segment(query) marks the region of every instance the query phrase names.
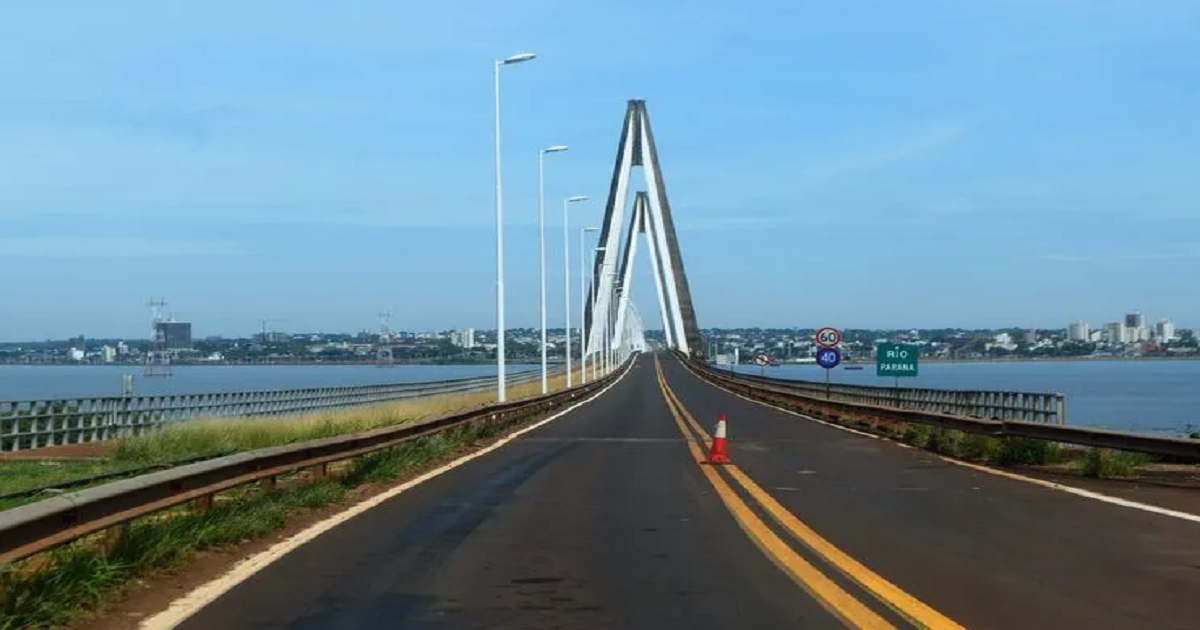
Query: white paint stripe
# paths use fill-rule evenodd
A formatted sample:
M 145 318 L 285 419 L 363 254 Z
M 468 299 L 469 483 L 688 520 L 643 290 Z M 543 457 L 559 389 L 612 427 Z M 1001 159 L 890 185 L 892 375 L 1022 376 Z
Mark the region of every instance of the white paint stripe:
M 1078 496 L 1115 505 L 1193 522 L 1200 523 L 1200 515 L 1171 509 L 1121 498 L 1072 486 L 1060 484 L 947 457 L 925 451 L 929 454 L 949 463 L 1009 479 L 1032 484 Z M 868 433 L 819 419 L 750 398 L 715 385 L 692 373 L 701 381 L 747 401 L 759 404 L 769 408 L 850 433 L 875 439 L 885 439 L 880 436 Z M 913 446 L 892 440 L 886 440 L 900 447 L 911 449 Z
M 619 383 L 633 367 L 632 362 L 617 380 L 592 396 L 530 426 L 513 432 L 487 447 L 463 456 L 447 464 L 391 489 L 367 499 L 327 519 L 314 524 L 300 532 L 238 563 L 226 573 L 173 601 L 166 610 L 144 620 L 139 626 L 139 630 L 168 630 L 176 627 L 222 595 L 285 555 L 326 532 L 422 483 L 504 446 L 520 436 L 543 426 L 595 400 Z
M 1170 509 L 1125 499 L 1092 491 L 1035 478 L 1029 477 L 976 464 L 945 457 L 939 455 L 938 457 L 949 463 L 1015 480 L 1021 481 L 1064 492 L 1074 495 L 1120 506 L 1135 509 L 1192 522 L 1200 523 L 1200 515 Z

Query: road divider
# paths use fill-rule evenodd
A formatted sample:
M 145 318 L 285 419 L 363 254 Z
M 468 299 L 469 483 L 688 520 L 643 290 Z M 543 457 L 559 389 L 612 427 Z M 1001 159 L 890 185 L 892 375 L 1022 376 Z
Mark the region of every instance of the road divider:
M 739 525 L 765 555 L 832 614 L 849 627 L 867 630 L 895 630 L 895 626 L 848 593 L 793 549 L 768 526 L 716 471 L 716 467 L 700 465 L 702 472 Z M 655 361 L 656 375 L 670 411 L 681 433 L 688 438 L 686 442 L 690 452 L 699 465 L 707 461 L 697 442 L 699 435 L 690 433 L 662 374 L 661 367 L 656 357 Z
M 701 469 L 731 513 L 760 549 L 823 605 L 849 626 L 857 628 L 891 628 L 895 627 L 839 586 L 796 552 L 770 529 L 717 471 L 725 471 L 736 485 L 797 542 L 914 626 L 931 630 L 966 630 L 961 625 L 884 578 L 819 535 L 765 491 L 738 466 L 733 463 L 718 467 L 700 465 Z M 672 390 L 656 355 L 655 366 L 658 383 L 677 426 L 688 439 L 689 448 L 699 464 L 706 462 L 698 442 L 708 445 L 715 444 L 715 438 L 708 435 Z

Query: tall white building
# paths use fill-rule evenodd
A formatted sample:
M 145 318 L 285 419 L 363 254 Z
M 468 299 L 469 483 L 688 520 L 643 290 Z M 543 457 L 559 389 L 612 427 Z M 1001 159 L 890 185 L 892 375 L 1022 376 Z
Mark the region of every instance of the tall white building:
M 466 328 L 466 329 L 455 331 L 450 334 L 451 343 L 456 346 L 466 349 L 472 349 L 476 346 L 475 339 L 475 330 L 472 328 Z
M 1155 338 L 1160 342 L 1168 342 L 1174 340 L 1176 335 L 1176 330 L 1175 326 L 1171 320 L 1165 318 L 1159 320 L 1155 326 Z
M 103 362 L 108 363 L 112 363 L 115 361 L 117 354 L 117 349 L 111 346 L 105 345 L 101 349 L 101 354 Z
M 1106 332 L 1106 339 L 1109 344 L 1123 344 L 1129 341 L 1128 329 L 1122 321 L 1108 323 L 1105 328 Z
M 1074 320 L 1068 324 L 1067 335 L 1068 339 L 1072 341 L 1081 341 L 1085 342 L 1089 340 L 1090 334 L 1088 323 L 1078 320 Z

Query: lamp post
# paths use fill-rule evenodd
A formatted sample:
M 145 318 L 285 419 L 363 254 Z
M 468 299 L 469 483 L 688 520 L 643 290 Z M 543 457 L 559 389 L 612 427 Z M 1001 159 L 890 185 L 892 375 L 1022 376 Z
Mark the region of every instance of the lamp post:
M 608 299 L 605 317 L 604 374 L 608 374 L 612 368 L 612 354 L 611 350 L 613 334 L 612 325 L 612 315 L 614 299 Z M 609 282 L 615 282 L 616 270 L 604 272 L 604 277 L 614 278 Z M 616 291 L 612 291 L 614 297 Z
M 566 368 L 566 384 L 569 389 L 573 384 L 571 350 L 571 309 L 569 257 L 569 215 L 568 210 L 571 203 L 587 201 L 587 196 L 573 196 L 564 199 L 563 208 L 563 230 L 564 272 L 565 318 L 565 346 Z
M 500 67 L 532 60 L 537 56 L 533 53 L 522 53 L 494 62 L 495 126 L 495 204 L 496 226 L 496 291 L 497 313 L 497 400 L 503 403 L 506 399 L 505 348 L 505 313 L 503 215 L 501 140 L 500 90 Z
M 597 280 L 596 285 L 592 287 L 593 291 L 591 308 L 593 323 L 593 329 L 600 324 L 600 313 L 596 312 L 599 301 L 599 291 L 602 284 L 605 274 L 602 267 L 601 275 Z M 600 347 L 595 349 L 593 361 L 593 379 L 597 378 L 601 375 L 604 339 L 606 332 L 606 327 L 601 327 L 599 331 L 600 343 Z M 606 246 L 599 245 L 594 249 L 596 260 L 601 258 L 606 250 Z
M 585 338 L 586 330 L 587 298 L 585 280 L 585 272 L 586 262 L 584 242 L 584 235 L 589 232 L 598 232 L 600 228 L 596 227 L 586 227 L 581 229 L 580 234 L 579 252 L 580 260 L 580 299 L 581 307 L 580 314 L 581 324 L 579 328 L 581 360 L 581 380 L 583 384 L 587 384 L 587 339 Z M 595 318 L 593 312 L 593 327 L 595 324 Z
M 544 207 L 544 158 L 547 153 L 555 153 L 567 151 L 569 147 L 565 145 L 554 145 L 540 150 L 538 157 L 538 237 L 540 281 L 540 311 L 541 333 L 541 374 L 542 394 L 548 393 L 547 342 L 546 270 L 545 252 Z

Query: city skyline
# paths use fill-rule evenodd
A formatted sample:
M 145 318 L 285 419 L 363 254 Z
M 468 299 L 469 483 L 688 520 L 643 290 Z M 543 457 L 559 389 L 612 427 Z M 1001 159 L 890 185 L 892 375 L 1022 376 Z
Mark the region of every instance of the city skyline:
M 1040 333 L 1061 333 L 1068 340 L 1084 341 L 1083 337 L 1076 340 L 1076 324 L 1082 324 L 1086 335 L 1106 334 L 1108 327 L 1115 323 L 1121 323 L 1127 330 L 1132 329 L 1124 323 L 1125 318 L 1139 311 L 1123 314 L 1120 319 L 1104 319 L 1100 325 L 1078 318 L 1070 320 L 1063 326 L 1031 326 L 1021 325 L 981 326 L 896 326 L 862 327 L 832 326 L 844 331 L 896 332 L 901 333 L 953 330 L 966 332 L 1029 331 Z M 453 326 L 411 327 L 388 326 L 387 335 L 396 338 L 443 338 L 463 347 L 484 346 L 483 338 L 491 337 L 494 343 L 495 328 Z M 375 326 L 312 329 L 294 328 L 273 325 L 265 328 L 267 334 L 299 338 L 311 336 L 338 336 L 376 338 L 382 334 L 377 321 Z M 145 331 L 128 335 L 79 333 L 60 337 L 13 339 L 0 339 L 0 344 L 11 345 L 25 343 L 35 344 L 72 341 L 76 339 L 114 341 L 145 341 L 150 339 L 149 328 Z M 230 333 L 221 333 L 200 329 L 197 334 L 192 333 L 193 322 L 171 318 L 168 325 L 187 325 L 189 338 L 198 340 L 215 339 L 232 340 L 261 338 L 264 328 Z M 816 324 L 763 326 L 701 326 L 701 331 L 706 334 L 745 330 L 782 331 L 816 331 L 830 323 L 821 322 Z M 1170 318 L 1160 318 L 1154 321 L 1144 320 L 1148 337 L 1139 341 L 1157 340 L 1162 326 L 1165 322 L 1173 334 L 1167 336 L 1178 338 L 1178 334 L 1188 330 L 1200 337 L 1200 328 L 1182 324 Z M 509 334 L 514 336 L 533 335 L 540 329 L 535 325 L 521 325 L 508 327 Z M 564 327 L 552 325 L 547 328 L 548 334 L 560 336 L 564 333 Z M 662 326 L 646 327 L 646 332 L 661 336 Z M 572 328 L 573 339 L 579 334 L 578 328 Z
M 1152 12 L 1137 3 L 946 3 L 932 20 L 912 6 L 878 2 L 871 8 L 758 2 L 649 5 L 620 0 L 595 6 L 445 2 L 421 6 L 366 1 L 350 12 L 296 5 L 281 22 L 277 9 L 218 0 L 189 8 L 139 2 L 13 7 L 0 25 L 0 71 L 7 79 L 0 120 L 0 266 L 18 273 L 0 273 L 0 339 L 65 337 L 81 333 L 132 335 L 145 328 L 135 308 L 149 295 L 166 295 L 189 320 L 220 335 L 251 329 L 258 318 L 289 318 L 298 329 L 331 329 L 362 321 L 388 304 L 410 327 L 480 326 L 493 320 L 491 63 L 526 49 L 539 57 L 506 75 L 504 89 L 509 322 L 520 327 L 537 322 L 536 150 L 562 142 L 572 149 L 546 165 L 547 208 L 574 194 L 592 198 L 572 209 L 572 227 L 599 221 L 626 98 L 647 99 L 700 326 L 768 326 L 819 320 L 844 327 L 1058 325 L 1077 316 L 1096 322 L 1133 304 L 1195 326 L 1200 307 L 1194 272 L 1200 257 L 1199 105 L 1194 77 L 1200 76 L 1200 7 L 1187 2 L 1160 2 Z M 654 327 L 652 278 L 639 268 L 634 295 Z M 547 260 L 561 258 L 560 214 L 547 212 Z M 559 303 L 562 272 L 551 266 L 549 304 Z

